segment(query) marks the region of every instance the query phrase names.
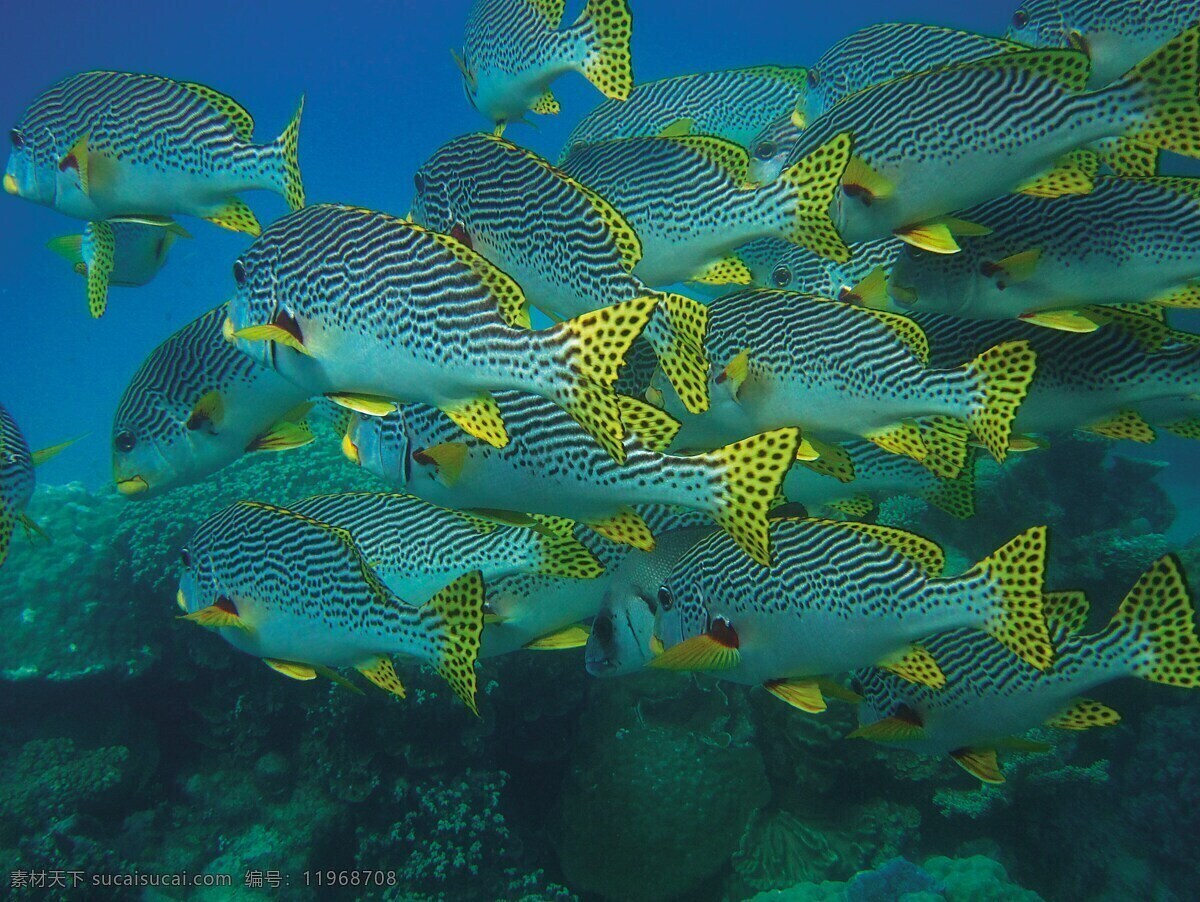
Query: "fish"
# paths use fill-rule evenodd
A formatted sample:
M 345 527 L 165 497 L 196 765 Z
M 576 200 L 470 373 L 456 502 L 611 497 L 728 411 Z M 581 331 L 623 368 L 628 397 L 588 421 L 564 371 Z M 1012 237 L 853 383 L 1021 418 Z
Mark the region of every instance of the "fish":
M 938 660 L 919 642 L 932 634 L 963 628 L 986 632 L 1036 670 L 1049 668 L 1054 655 L 1043 608 L 1047 529 L 1039 526 L 1025 531 L 960 576 L 942 577 L 945 555 L 937 545 L 915 534 L 879 525 L 812 519 L 785 518 L 771 521 L 775 560 L 768 570 L 747 565 L 725 535 L 718 533 L 699 542 L 679 560 L 659 591 L 654 635 L 657 653 L 649 665 L 658 669 L 713 672 L 719 679 L 759 686 L 802 710 L 821 711 L 826 705 L 817 679 L 869 666 L 878 666 L 936 688 L 946 683 Z
M 140 366 L 123 393 L 114 415 L 112 434 L 113 479 L 118 491 L 126 498 L 143 499 L 201 481 L 250 452 L 287 450 L 310 444 L 315 438 L 307 423 L 309 393 L 238 351 L 222 335 L 227 307 L 220 305 L 178 330 L 157 347 Z
M 1045 671 L 1034 668 L 983 633 L 959 630 L 928 637 L 921 643 L 939 663 L 947 684 L 938 690 L 897 679 L 893 674 L 873 668 L 855 672 L 852 687 L 863 697 L 858 712 L 860 726 L 850 735 L 929 755 L 947 755 L 983 783 L 1003 783 L 1004 777 L 997 760 L 997 751 L 1030 748 L 1021 735 L 1041 725 L 1076 731 L 1113 725 L 1121 718 L 1116 710 L 1085 695 L 1099 687 L 1123 678 L 1135 677 L 1161 684 L 1192 689 L 1200 687 L 1200 641 L 1195 630 L 1195 604 L 1184 571 L 1174 554 L 1156 560 L 1126 596 L 1108 625 L 1096 634 L 1078 635 L 1088 615 L 1086 596 L 1079 592 L 1053 593 L 1044 602 L 1053 627 L 1055 662 Z
M 543 395 L 565 409 L 618 461 L 624 460 L 623 427 L 613 385 L 623 358 L 654 312 L 653 298 L 632 299 L 539 331 L 531 331 L 528 304 L 519 284 L 459 240 L 381 213 L 338 205 L 313 205 L 273 223 L 234 264 L 235 293 L 229 303 L 228 333 L 239 349 L 314 395 L 324 394 L 352 409 L 384 413 L 402 403 L 423 402 L 439 408 L 465 432 L 501 448 L 510 438 L 491 391 L 510 388 Z
M 808 74 L 804 68 L 766 65 L 676 76 L 634 86 L 626 101 L 606 100 L 600 103 L 576 125 L 566 140 L 560 160 L 578 147 L 615 139 L 673 134 L 694 134 L 715 136 L 746 146 L 771 121 L 792 111 L 807 88 Z
M 494 124 L 499 135 L 508 123 L 523 120 L 526 113 L 557 114 L 561 108 L 549 85 L 568 71 L 579 71 L 605 96 L 620 101 L 628 97 L 633 85 L 631 58 L 632 17 L 627 0 L 588 0 L 580 17 L 571 26 L 562 27 L 565 0 L 475 0 L 468 15 L 462 52 L 452 51 L 462 77 L 466 96 L 473 107 Z
M 695 526 L 656 533 L 654 551 L 628 553 L 611 571 L 599 610 L 595 615 L 585 650 L 585 665 L 589 674 L 598 677 L 618 676 L 641 670 L 654 656 L 651 646 L 659 587 L 663 585 L 676 563 L 700 541 L 716 531 L 711 527 Z
M 1200 348 L 1195 335 L 1179 332 L 1152 317 L 1130 313 L 1089 333 L 1073 333 L 1048 329 L 1019 320 L 969 320 L 941 314 L 919 313 L 910 318 L 923 330 L 931 348 L 931 366 L 950 368 L 998 342 L 1025 341 L 1037 356 L 1037 368 L 1027 394 L 1012 424 L 1015 439 L 1079 430 L 1108 438 L 1154 442 L 1156 431 L 1142 411 L 1153 408 L 1153 416 L 1169 430 L 1186 430 L 1186 421 L 1195 416 L 1200 388 Z
M 837 263 L 801 247 L 776 239 L 758 240 L 738 249 L 736 253 L 752 274 L 750 284 L 756 287 L 783 289 L 883 309 L 889 306 L 888 275 L 904 244 L 896 238 L 886 238 L 853 246 L 851 259 L 843 263 Z
M 0 567 L 4 564 L 9 552 L 12 536 L 17 525 L 21 526 L 28 537 L 45 537 L 45 533 L 25 512 L 34 491 L 36 480 L 34 469 L 54 457 L 79 439 L 74 439 L 37 451 L 31 451 L 17 423 L 9 411 L 0 403 Z
M 411 495 L 376 492 L 354 492 L 313 496 L 288 505 L 288 510 L 348 531 L 375 571 L 395 594 L 412 604 L 422 604 L 456 578 L 469 571 L 479 572 L 486 587 L 500 577 L 516 574 L 541 574 L 579 581 L 600 577 L 604 568 L 594 554 L 568 532 L 543 528 L 534 520 L 529 527 L 506 525 L 480 517 L 442 508 Z
M 853 476 L 852 481 L 843 482 L 805 461 L 799 461 L 789 471 L 783 486 L 783 496 L 789 502 L 801 503 L 808 511 L 826 510 L 829 516 L 837 515 L 858 519 L 865 518 L 874 511 L 879 503 L 896 496 L 909 496 L 923 499 L 935 507 L 959 519 L 970 519 L 976 512 L 975 469 L 978 455 L 973 450 L 968 453 L 960 472 L 953 478 L 938 477 L 918 461 L 893 453 L 870 442 L 858 440 L 841 443 L 840 450 L 847 456 Z
M 177 600 L 184 620 L 216 631 L 236 649 L 264 660 L 274 670 L 297 679 L 313 679 L 318 673 L 352 667 L 385 690 L 404 695 L 390 656 L 401 655 L 432 666 L 471 710 L 477 713 L 475 664 L 483 625 L 484 584 L 479 571 L 464 573 L 419 607 L 400 598 L 388 588 L 347 531 L 279 507 L 252 501 L 239 501 L 202 522 L 181 552 L 182 572 Z
M 760 238 L 780 238 L 827 257 L 840 256 L 845 246 L 829 216 L 853 150 L 850 133 L 830 135 L 782 172 L 778 179 L 765 187 L 752 183 L 749 173 L 749 155 L 743 147 L 725 139 L 700 135 L 622 139 L 578 147 L 560 164 L 562 170 L 607 200 L 626 220 L 641 240 L 642 256 L 633 271 L 645 284 L 660 288 L 677 282 L 694 281 L 716 284 L 747 284 L 750 275 L 734 252 L 743 245 Z
M 1006 54 L 908 76 L 863 90 L 841 102 L 805 129 L 787 157 L 790 166 L 838 135 L 851 134 L 854 155 L 843 176 L 831 215 L 843 240 L 850 244 L 892 236 L 929 252 L 947 254 L 959 251 L 957 238 L 981 233 L 985 228 L 955 213 L 1004 194 L 1022 192 L 1044 197 L 1091 192 L 1101 160 L 1084 146 L 1103 139 L 1121 139 L 1190 156 L 1200 156 L 1200 26 L 1182 33 L 1111 86 L 1095 92 L 1085 89 L 1091 66 L 1085 54 L 1070 50 L 1035 50 Z M 832 259 L 846 260 L 850 251 L 844 247 Z
M 1094 330 L 1103 320 L 1103 311 L 1080 311 L 1081 307 L 1151 303 L 1169 307 L 1200 308 L 1200 179 L 1179 177 L 1129 178 L 1099 177 L 1091 193 L 1048 199 L 1016 194 L 997 199 L 964 212 L 962 216 L 987 228 L 987 233 L 962 239 L 959 254 L 937 255 L 908 246 L 897 258 L 888 287 L 897 303 L 906 308 L 978 319 L 1020 318 L 1032 323 L 1074 331 Z
M 11 150 L 3 182 L 7 192 L 91 223 L 126 216 L 197 216 L 228 229 L 255 235 L 261 230 L 255 215 L 237 194 L 260 188 L 281 194 L 293 210 L 304 206 L 304 190 L 297 157 L 299 126 L 304 101 L 277 140 L 265 145 L 253 143 L 254 120 L 236 100 L 207 86 L 153 75 L 93 70 L 68 77 L 36 97 L 11 132 Z
M 833 44 L 807 71 L 807 84 L 792 108 L 782 111 L 747 143 L 752 156 L 750 173 L 754 181 L 769 182 L 776 178 L 803 130 L 844 99 L 864 89 L 905 76 L 955 64 L 1028 49 L 1021 44 L 975 33 L 930 25 L 910 23 L 879 23 L 864 27 Z
M 921 461 L 938 475 L 953 478 L 962 470 L 971 431 L 999 461 L 1006 457 L 1013 420 L 1035 371 L 1036 356 L 1025 342 L 1006 342 L 989 349 L 964 366 L 959 360 L 952 369 L 927 367 L 929 342 L 916 324 L 896 314 L 781 290 L 747 288 L 712 301 L 706 352 L 713 365 L 710 409 L 702 415 L 690 415 L 661 379 L 654 386 L 668 413 L 683 420 L 673 449 L 708 449 L 787 425 L 801 428 L 811 451 L 820 444 L 863 437 L 889 450 Z M 825 458 L 834 471 L 840 469 L 835 448 Z
M 178 238 L 192 238 L 189 233 L 173 221 L 151 224 L 134 220 L 111 220 L 88 223 L 82 235 L 76 234 L 59 237 L 50 241 L 47 247 L 71 263 L 74 272 L 86 278 L 89 311 L 95 319 L 105 314 L 109 286 L 139 287 L 148 284 L 165 264 L 171 247 Z
M 1014 13 L 1005 37 L 1030 46 L 1081 50 L 1089 56 L 1092 68 L 1089 85 L 1094 88 L 1103 87 L 1119 77 L 1182 31 L 1200 22 L 1200 3 L 1195 0 L 1026 0 Z
M 800 445 L 799 430 L 784 428 L 753 437 L 709 453 L 686 457 L 661 453 L 679 425 L 649 403 L 621 397 L 627 429 L 625 464 L 617 465 L 571 418 L 547 400 L 515 391 L 495 394 L 502 417 L 510 426 L 511 442 L 500 449 L 462 435 L 432 408 L 413 405 L 385 418 L 353 417 L 343 446 L 349 458 L 397 488 L 448 508 L 548 514 L 573 519 L 612 541 L 652 551 L 654 534 L 634 508 L 646 504 L 673 505 L 703 512 L 732 534 L 746 553 L 764 564 L 769 558 L 766 517 Z
M 529 304 L 559 322 L 625 301 L 652 297 L 656 312 L 643 334 L 655 351 L 663 370 L 693 412 L 707 407 L 707 361 L 701 352 L 708 313 L 703 305 L 682 295 L 653 291 L 632 273 L 642 257 L 639 236 L 609 203 L 537 155 L 502 138 L 479 133 L 456 138 L 441 147 L 415 174 L 416 193 L 410 215 L 416 224 L 457 237 L 519 283 Z

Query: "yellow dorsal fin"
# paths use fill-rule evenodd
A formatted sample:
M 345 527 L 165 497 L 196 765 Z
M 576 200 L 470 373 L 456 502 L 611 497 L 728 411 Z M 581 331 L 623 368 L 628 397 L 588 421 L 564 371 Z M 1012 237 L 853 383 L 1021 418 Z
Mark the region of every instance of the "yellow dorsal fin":
M 809 713 L 822 713 L 828 708 L 818 680 L 787 679 L 769 681 L 763 684 L 764 688 L 773 695 L 796 709 Z
M 1164 307 L 1187 309 L 1200 309 L 1200 281 L 1189 283 L 1154 299 L 1154 303 Z
M 509 439 L 499 407 L 493 396 L 485 392 L 467 400 L 441 405 L 439 409 L 466 433 L 494 447 L 501 448 L 508 444 Z
M 892 673 L 907 681 L 935 689 L 942 689 L 946 683 L 945 675 L 929 651 L 920 645 L 913 645 L 902 654 L 879 662 L 877 666 Z
M 750 184 L 749 168 L 750 160 L 749 155 L 744 147 L 728 139 L 704 135 L 688 135 L 680 137 L 660 139 L 675 142 L 689 149 L 698 156 L 713 164 L 738 187 Z
M 863 308 L 864 313 L 875 318 L 888 327 L 893 333 L 913 354 L 923 365 L 927 365 L 929 360 L 929 346 L 927 338 L 922 328 L 914 321 L 904 316 L 897 314 L 875 309 Z
M 1000 770 L 995 749 L 985 749 L 963 748 L 950 753 L 953 760 L 969 773 L 984 783 L 993 784 L 1001 784 L 1005 782 L 1004 776 Z
M 550 28 L 555 29 L 559 28 L 564 14 L 565 0 L 529 0 L 531 6 L 543 17 Z
M 859 495 L 826 503 L 827 507 L 852 519 L 862 519 L 869 515 L 875 506 L 871 498 L 864 495 Z
M 825 520 L 824 523 L 834 528 L 851 530 L 865 535 L 891 548 L 917 565 L 930 577 L 941 576 L 946 562 L 944 550 L 936 543 L 919 535 L 893 527 L 876 524 Z
M 665 452 L 670 446 L 681 427 L 681 423 L 665 411 L 648 403 L 629 396 L 618 395 L 618 404 L 628 437 L 638 442 L 644 449 L 659 453 Z
M 249 144 L 253 139 L 255 124 L 252 116 L 242 105 L 232 98 L 206 85 L 185 82 L 180 85 L 195 94 L 210 105 L 229 121 L 239 139 Z
M 414 452 L 413 459 L 417 464 L 431 464 L 436 467 L 438 480 L 447 487 L 453 487 L 461 476 L 469 451 L 469 446 L 463 442 L 445 442 Z
M 1091 71 L 1091 64 L 1087 55 L 1079 51 L 1062 49 L 1058 50 L 1028 50 L 1021 52 L 1003 53 L 999 55 L 953 65 L 942 71 L 948 72 L 978 69 L 1022 70 L 1053 81 L 1068 90 L 1078 92 L 1086 90 Z
M 757 65 L 738 70 L 747 74 L 776 79 L 782 81 L 795 87 L 804 89 L 808 87 L 809 70 L 803 67 L 793 67 L 768 64 L 769 65 Z
M 586 645 L 590 635 L 590 629 L 584 624 L 574 624 L 526 643 L 525 648 L 531 650 L 562 650 L 578 648 Z
M 752 283 L 754 279 L 753 273 L 741 258 L 735 253 L 723 258 L 710 262 L 698 273 L 688 280 L 707 285 L 725 285 L 729 284 L 748 285 Z
M 425 229 L 410 223 L 403 223 L 409 228 L 426 234 L 452 254 L 462 265 L 468 269 L 483 283 L 495 300 L 501 317 L 511 328 L 530 329 L 531 325 L 529 303 L 519 284 L 504 272 L 464 243 L 451 236 Z

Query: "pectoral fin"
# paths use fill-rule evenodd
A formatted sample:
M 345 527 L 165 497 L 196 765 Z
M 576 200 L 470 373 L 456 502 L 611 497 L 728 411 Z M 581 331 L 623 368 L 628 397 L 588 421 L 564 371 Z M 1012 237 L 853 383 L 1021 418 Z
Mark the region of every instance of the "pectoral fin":
M 326 397 L 339 406 L 359 414 L 372 417 L 384 417 L 399 410 L 399 406 L 396 401 L 380 396 L 375 395 L 344 393 L 327 393 Z
M 315 439 L 311 427 L 305 422 L 280 422 L 258 436 L 249 443 L 246 452 L 263 451 L 285 451 L 305 446 L 312 443 Z
M 224 421 L 224 402 L 221 393 L 214 389 L 202 396 L 196 403 L 185 425 L 189 431 L 204 430 L 211 434 L 215 434 Z
M 826 710 L 827 704 L 817 680 L 806 680 L 791 679 L 787 680 L 773 680 L 763 684 L 764 688 L 773 695 L 793 707 L 808 713 L 821 713 Z
M 300 681 L 308 681 L 315 680 L 317 676 L 316 670 L 309 665 L 300 663 L 268 658 L 262 658 L 263 662 L 273 670 L 289 678 Z
M 413 452 L 413 458 L 417 463 L 431 465 L 436 468 L 438 480 L 448 488 L 453 487 L 460 477 L 466 462 L 469 449 L 467 444 L 462 442 L 446 442 Z
M 86 134 L 79 137 L 69 150 L 58 162 L 58 168 L 62 173 L 73 169 L 77 174 L 81 191 L 85 196 L 90 194 L 91 187 L 90 178 L 90 163 L 89 136 Z
M 984 783 L 993 784 L 1001 784 L 1005 782 L 1005 778 L 1000 770 L 995 749 L 962 748 L 950 753 L 954 761 L 965 770 Z

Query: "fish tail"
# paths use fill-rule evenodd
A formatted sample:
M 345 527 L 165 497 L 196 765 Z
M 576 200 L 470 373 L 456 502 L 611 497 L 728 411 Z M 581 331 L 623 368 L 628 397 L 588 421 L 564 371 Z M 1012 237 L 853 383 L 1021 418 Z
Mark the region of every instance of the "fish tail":
M 271 146 L 278 158 L 280 169 L 277 173 L 279 180 L 279 192 L 284 197 L 291 211 L 298 210 L 305 206 L 305 194 L 298 159 L 298 150 L 299 132 L 304 105 L 304 97 L 302 96 L 296 111 L 289 123 Z
M 550 398 L 562 407 L 619 463 L 625 460 L 623 441 L 625 433 L 618 396 L 613 387 L 626 355 L 653 315 L 657 298 L 646 296 L 588 313 L 562 323 L 544 332 L 557 368 L 564 362 L 569 375 L 553 389 Z
M 838 262 L 847 262 L 852 255 L 831 218 L 830 211 L 851 158 L 853 141 L 850 133 L 842 133 L 783 171 L 776 183 L 789 195 L 788 209 L 792 212 L 782 237 L 819 255 Z
M 436 670 L 470 709 L 478 716 L 478 711 L 475 699 L 477 687 L 476 676 L 474 668 L 480 646 L 484 612 L 484 586 L 480 571 L 473 571 L 460 577 L 433 596 L 421 610 L 427 625 L 434 634 L 437 647 L 434 660 Z
M 1007 455 L 1014 421 L 1018 410 L 1028 392 L 1036 367 L 1036 354 L 1027 341 L 1013 341 L 999 344 L 982 353 L 965 367 L 976 391 L 975 401 L 965 418 L 975 435 L 996 460 L 1003 461 Z
M 1103 163 L 1109 167 L 1115 175 L 1126 178 L 1156 177 L 1159 169 L 1159 148 L 1130 138 L 1105 138 L 1093 145 Z
M 627 99 L 633 87 L 631 44 L 632 30 L 632 14 L 627 0 L 587 0 L 585 7 L 573 30 L 582 33 L 586 55 L 578 63 L 581 72 L 606 97 L 622 101 Z
M 1027 530 L 977 564 L 960 579 L 983 579 L 992 589 L 994 603 L 991 611 L 986 614 L 981 628 L 1019 657 L 1040 670 L 1046 669 L 1052 661 L 1053 651 L 1044 609 L 1044 585 L 1047 549 L 1047 529 L 1043 525 Z
M 1188 688 L 1200 687 L 1200 643 L 1195 624 L 1195 606 L 1185 574 L 1177 557 L 1170 553 L 1155 562 L 1141 577 L 1120 604 L 1112 620 L 1100 637 L 1126 636 L 1131 668 L 1134 675 L 1153 682 Z
M 760 434 L 705 454 L 701 459 L 722 471 L 721 480 L 716 490 L 715 505 L 711 512 L 714 520 L 727 532 L 747 554 L 764 566 L 770 566 L 769 509 L 781 493 L 783 481 L 795 459 L 801 440 L 800 429 L 784 428 Z
M 645 329 L 645 337 L 654 350 L 664 374 L 690 413 L 704 413 L 709 408 L 709 363 L 705 349 L 709 312 L 706 306 L 690 298 L 678 294 L 663 293 L 656 296 L 657 305 L 655 314 Z
M 1177 36 L 1128 72 L 1113 89 L 1124 94 L 1132 89 L 1140 102 L 1134 102 L 1140 113 L 1135 123 L 1126 131 L 1126 136 L 1141 144 L 1172 151 L 1189 157 L 1200 157 L 1200 25 L 1194 25 Z

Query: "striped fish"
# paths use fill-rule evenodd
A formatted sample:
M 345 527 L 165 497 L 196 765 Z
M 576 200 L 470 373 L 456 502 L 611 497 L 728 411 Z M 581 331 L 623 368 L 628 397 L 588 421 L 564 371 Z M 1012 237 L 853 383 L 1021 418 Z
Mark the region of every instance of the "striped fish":
M 579 147 L 562 162 L 562 170 L 602 196 L 617 209 L 641 239 L 642 257 L 633 272 L 646 284 L 657 287 L 692 280 L 713 283 L 747 283 L 750 275 L 734 253 L 738 247 L 760 238 L 778 238 L 798 244 L 824 256 L 836 256 L 844 246 L 828 215 L 851 154 L 849 134 L 830 135 L 787 169 L 770 185 L 759 187 L 750 182 L 748 153 L 742 146 L 720 138 L 698 136 L 632 138 Z
M 661 669 L 714 671 L 723 680 L 763 686 L 777 696 L 805 710 L 824 710 L 824 698 L 814 679 L 866 666 L 881 666 L 910 680 L 939 688 L 946 681 L 937 659 L 917 641 L 934 633 L 963 628 L 986 631 L 1038 670 L 1048 667 L 1053 656 L 1042 606 L 1046 543 L 1045 527 L 1033 527 L 960 576 L 941 577 L 945 556 L 937 545 L 911 533 L 876 525 L 808 519 L 782 519 L 771 522 L 776 562 L 766 571 L 745 561 L 725 535 L 718 533 L 698 543 L 675 565 L 659 593 L 655 636 L 661 651 L 650 664 Z
M 694 411 L 705 409 L 708 365 L 701 351 L 708 311 L 701 304 L 680 295 L 654 292 L 632 273 L 642 257 L 639 238 L 610 204 L 535 154 L 498 137 L 476 134 L 457 138 L 440 148 L 415 175 L 416 192 L 411 217 L 420 225 L 459 238 L 518 282 L 529 303 L 555 320 L 568 319 L 629 300 L 652 296 L 657 314 L 644 331 L 670 381 Z
M 1046 611 L 1054 629 L 1055 659 L 1049 670 L 1037 670 L 985 634 L 959 630 L 925 639 L 921 643 L 938 662 L 946 678 L 945 687 L 934 690 L 895 678 L 894 674 L 871 667 L 855 673 L 854 688 L 864 696 L 859 711 L 860 726 L 852 735 L 927 754 L 947 754 L 981 781 L 1000 784 L 1004 779 L 997 762 L 997 749 L 1029 747 L 1027 741 L 1012 739 L 1042 724 L 1072 731 L 1111 725 L 1121 719 L 1116 710 L 1082 695 L 1117 679 L 1136 677 L 1168 685 L 1190 688 L 1200 687 L 1200 638 L 1196 636 L 1194 602 L 1177 558 L 1168 555 L 1154 563 L 1123 600 L 1108 627 L 1093 635 L 1074 635 L 1071 626 L 1082 627 L 1087 615 L 1087 604 L 1081 593 L 1057 593 L 1046 598 Z
M 453 53 L 462 75 L 466 95 L 473 107 L 494 124 L 499 135 L 507 123 L 522 120 L 529 110 L 539 114 L 558 114 L 560 107 L 549 86 L 557 77 L 569 71 L 579 71 L 607 97 L 622 101 L 629 95 L 633 82 L 630 47 L 632 19 L 627 0 L 588 0 L 578 20 L 570 27 L 562 28 L 565 0 L 475 0 L 467 19 L 462 54 Z
M 1019 44 L 969 32 L 928 25 L 904 23 L 881 23 L 864 27 L 832 45 L 807 72 L 807 87 L 793 107 L 781 112 L 746 144 L 752 153 L 751 176 L 757 181 L 770 181 L 777 177 L 803 129 L 844 99 L 862 90 L 906 75 L 1025 49 Z
M 963 216 L 988 228 L 989 234 L 962 239 L 961 252 L 947 257 L 909 248 L 898 257 L 889 287 L 896 301 L 914 309 L 980 319 L 1021 318 L 1051 327 L 1076 331 L 1094 329 L 1103 318 L 1078 307 L 1148 302 L 1169 306 L 1200 308 L 1200 179 L 1172 178 L 1123 179 L 1100 177 L 1092 193 L 1049 199 L 1014 194 L 965 211 Z
M 1014 14 L 1006 36 L 1027 45 L 1054 48 L 1070 47 L 1087 53 L 1092 63 L 1091 86 L 1101 87 L 1112 82 L 1184 30 L 1200 22 L 1200 2 L 1196 0 L 1026 0 Z
M 34 492 L 35 480 L 34 468 L 47 461 L 79 439 L 74 439 L 42 450 L 31 452 L 23 435 L 10 413 L 0 404 L 0 566 L 6 561 L 15 526 L 20 524 L 27 535 L 46 535 L 24 512 Z
M 112 432 L 113 476 L 117 488 L 125 497 L 140 498 L 199 482 L 251 451 L 288 449 L 308 444 L 314 437 L 303 420 L 308 392 L 240 353 L 221 334 L 227 311 L 223 304 L 180 329 L 155 349 L 142 364 L 125 390 L 115 413 Z
M 509 388 L 539 394 L 562 406 L 617 460 L 623 459 L 623 428 L 613 384 L 625 354 L 653 313 L 654 299 L 642 297 L 598 310 L 544 331 L 531 331 L 528 304 L 518 284 L 459 240 L 377 212 L 336 205 L 316 205 L 274 222 L 233 267 L 237 290 L 229 303 L 229 331 L 242 350 L 313 394 L 326 393 L 347 406 L 378 414 L 395 408 L 397 403 L 422 402 L 438 407 L 464 431 L 500 448 L 510 439 L 491 391 Z
M 978 234 L 982 226 L 948 215 L 1001 195 L 1018 191 L 1047 197 L 1090 192 L 1099 162 L 1094 153 L 1079 149 L 1100 139 L 1117 138 L 1200 157 L 1200 102 L 1195 87 L 1200 78 L 1200 27 L 1184 32 L 1114 85 L 1093 93 L 1085 90 L 1090 68 L 1086 55 L 1069 49 L 1012 53 L 909 76 L 864 90 L 844 100 L 806 128 L 788 156 L 789 164 L 802 159 L 837 135 L 852 134 L 854 154 L 831 213 L 842 237 L 853 244 L 893 234 L 911 244 L 940 254 L 957 251 L 956 235 Z M 845 259 L 850 252 L 844 247 L 835 259 Z
M 764 564 L 769 558 L 766 517 L 799 446 L 799 431 L 785 428 L 692 458 L 662 453 L 678 425 L 655 407 L 628 397 L 620 399 L 628 429 L 624 465 L 618 465 L 568 416 L 545 399 L 508 391 L 495 396 L 502 416 L 510 428 L 511 441 L 501 449 L 464 436 L 430 408 L 413 405 L 383 419 L 357 417 L 351 424 L 344 447 L 349 458 L 402 490 L 449 508 L 502 510 L 568 516 L 613 541 L 648 550 L 654 549 L 654 534 L 633 508 L 645 504 L 676 505 L 705 513 L 734 536 L 747 553 Z
M 875 307 L 887 306 L 887 275 L 904 245 L 898 239 L 886 238 L 854 246 L 850 261 L 838 263 L 784 241 L 770 239 L 753 242 L 737 250 L 737 257 L 744 262 L 751 274 L 751 284 L 758 287 L 783 289 Z
M 441 508 L 410 495 L 360 492 L 314 496 L 289 505 L 288 510 L 348 531 L 373 568 L 395 594 L 413 604 L 422 604 L 464 572 L 478 571 L 487 586 L 496 578 L 516 574 L 540 574 L 582 581 L 600 576 L 604 569 L 595 556 L 570 534 L 565 535 L 549 530 L 503 525 L 483 518 Z
M 181 554 L 183 568 L 178 599 L 185 620 L 216 630 L 235 648 L 262 659 L 284 675 L 308 680 L 331 668 L 353 667 L 387 691 L 404 694 L 389 657 L 396 653 L 432 665 L 474 712 L 476 683 L 474 668 L 483 622 L 483 582 L 477 571 L 458 578 L 419 608 L 391 592 L 346 531 L 279 507 L 243 500 L 221 511 L 201 524 Z
M 676 76 L 635 86 L 626 101 L 605 100 L 581 120 L 568 137 L 562 155 L 566 156 L 577 147 L 609 140 L 634 137 L 650 137 L 666 133 L 711 135 L 732 141 L 745 147 L 763 128 L 777 117 L 790 114 L 805 91 L 808 81 L 806 69 L 765 65 L 745 68 Z
M 282 195 L 293 210 L 304 205 L 304 193 L 297 161 L 300 109 L 277 140 L 267 145 L 253 144 L 254 119 L 238 102 L 206 86 L 150 75 L 97 71 L 71 76 L 39 95 L 11 133 L 12 147 L 3 184 L 8 192 L 90 222 L 125 216 L 171 216 L 183 214 L 204 218 L 226 228 L 257 235 L 260 227 L 252 211 L 236 195 L 246 190 L 265 189 Z
M 1200 350 L 1193 335 L 1174 332 L 1159 321 L 1143 316 L 1126 316 L 1091 333 L 1079 334 L 1051 330 L 1019 321 L 974 321 L 936 314 L 917 314 L 911 318 L 924 332 L 931 348 L 931 366 L 951 367 L 1000 342 L 1025 341 L 1037 355 L 1037 370 L 1012 427 L 1018 437 L 1080 429 L 1110 438 L 1152 442 L 1156 433 L 1141 410 L 1152 405 L 1155 419 L 1169 431 L 1188 432 L 1188 423 L 1200 409 L 1195 399 L 1200 392 Z
M 149 283 L 165 264 L 171 247 L 178 238 L 192 237 L 177 223 L 149 224 L 143 222 L 114 220 L 88 223 L 83 234 L 63 236 L 52 240 L 47 246 L 70 263 L 74 271 L 86 278 L 89 309 L 93 317 L 102 316 L 106 309 L 109 286 L 139 287 Z
M 611 572 L 599 611 L 595 616 L 585 650 L 585 667 L 592 676 L 601 677 L 622 675 L 642 669 L 654 657 L 651 642 L 658 603 L 658 592 L 676 564 L 691 548 L 715 531 L 710 527 L 694 526 L 657 533 L 655 550 L 627 554 Z
M 666 385 L 658 385 L 668 412 L 684 419 L 673 447 L 685 449 L 711 448 L 784 426 L 800 426 L 809 445 L 863 437 L 889 450 L 920 460 L 940 476 L 955 477 L 966 459 L 969 428 L 999 460 L 1007 453 L 1011 424 L 1034 372 L 1035 356 L 1024 342 L 1005 343 L 985 351 L 964 367 L 937 369 L 927 367 L 928 345 L 919 327 L 899 315 L 785 291 L 751 288 L 719 298 L 710 305 L 710 325 L 706 350 L 713 367 L 710 410 L 698 416 L 688 415 Z

